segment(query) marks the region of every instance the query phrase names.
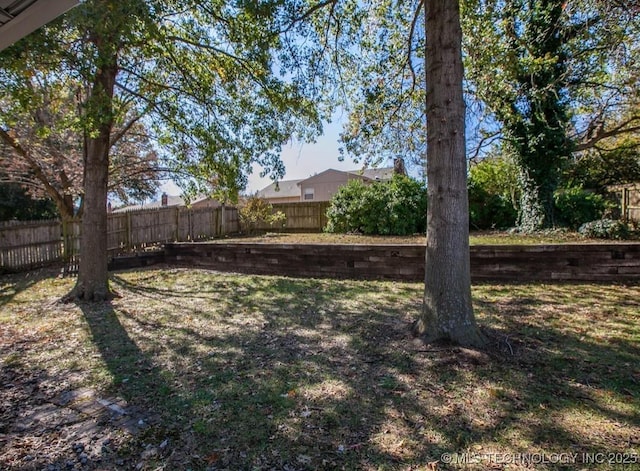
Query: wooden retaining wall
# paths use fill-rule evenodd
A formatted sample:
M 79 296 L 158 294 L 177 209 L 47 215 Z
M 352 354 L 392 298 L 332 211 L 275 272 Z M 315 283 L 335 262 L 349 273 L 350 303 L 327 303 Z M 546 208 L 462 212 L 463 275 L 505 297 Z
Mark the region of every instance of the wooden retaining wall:
M 389 279 L 405 281 L 422 281 L 424 277 L 424 247 L 416 245 L 312 245 L 234 243 L 170 243 L 165 246 L 165 263 L 207 268 L 221 271 L 247 273 L 313 277 L 367 279 Z M 582 245 L 574 244 L 527 246 L 471 246 L 471 269 L 473 282 L 486 281 L 584 281 L 607 282 L 640 281 L 640 243 L 625 244 L 596 244 Z

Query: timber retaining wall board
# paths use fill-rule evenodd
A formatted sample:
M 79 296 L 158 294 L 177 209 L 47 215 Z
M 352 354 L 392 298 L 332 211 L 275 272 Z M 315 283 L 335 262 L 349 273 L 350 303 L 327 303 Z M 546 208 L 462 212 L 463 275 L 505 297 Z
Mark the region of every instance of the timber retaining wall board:
M 420 281 L 424 279 L 424 263 L 425 247 L 417 245 L 369 245 L 287 244 L 225 243 L 172 243 L 165 246 L 165 263 L 183 265 L 232 272 L 309 277 L 328 277 L 366 279 L 391 279 L 405 281 Z M 523 246 L 471 246 L 471 274 L 474 281 L 640 281 L 640 243 L 626 244 L 574 244 Z

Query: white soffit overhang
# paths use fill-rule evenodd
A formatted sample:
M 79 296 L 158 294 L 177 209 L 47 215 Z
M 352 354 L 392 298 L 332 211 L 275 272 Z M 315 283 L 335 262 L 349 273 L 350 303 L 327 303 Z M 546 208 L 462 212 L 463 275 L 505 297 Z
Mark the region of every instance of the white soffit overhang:
M 79 3 L 79 0 L 0 0 L 0 51 L 11 45 L 42 26 L 50 22 Z

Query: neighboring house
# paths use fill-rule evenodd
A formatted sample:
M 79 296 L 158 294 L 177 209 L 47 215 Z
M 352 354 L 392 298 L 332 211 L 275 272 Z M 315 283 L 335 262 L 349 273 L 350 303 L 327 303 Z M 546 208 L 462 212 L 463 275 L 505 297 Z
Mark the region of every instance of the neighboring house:
M 394 172 L 392 168 L 371 169 L 348 171 L 341 171 L 333 169 L 329 169 L 303 180 L 289 180 L 276 182 L 257 192 L 257 196 L 265 199 L 271 203 L 325 201 L 329 201 L 339 188 L 345 185 L 351 180 L 358 179 L 365 182 L 387 181 L 392 178 Z
M 137 205 L 130 205 L 113 209 L 111 212 L 115 213 L 141 210 L 156 209 L 168 207 L 181 207 L 186 206 L 186 200 L 179 196 L 170 196 L 165 193 L 163 193 L 160 200 Z M 195 209 L 210 207 L 214 208 L 222 206 L 219 202 L 209 197 L 200 195 L 190 200 L 190 208 Z
M 257 196 L 266 200 L 272 203 L 281 203 L 300 202 L 300 187 L 297 185 L 304 180 L 287 180 L 285 181 L 281 181 L 275 182 L 263 189 L 257 192 Z

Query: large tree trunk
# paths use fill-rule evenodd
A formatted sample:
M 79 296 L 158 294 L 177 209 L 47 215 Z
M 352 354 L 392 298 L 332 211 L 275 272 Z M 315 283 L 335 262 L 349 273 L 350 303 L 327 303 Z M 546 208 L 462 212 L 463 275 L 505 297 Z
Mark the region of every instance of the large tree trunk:
M 427 237 L 424 304 L 421 317 L 414 325 L 414 333 L 428 342 L 442 340 L 468 346 L 481 347 L 486 343 L 476 324 L 471 300 L 468 219 L 467 175 L 465 144 L 465 107 L 463 98 L 460 13 L 458 2 L 449 0 L 426 0 L 426 23 L 427 45 L 426 53 L 427 109 L 427 181 L 428 188 Z
M 555 221 L 554 192 L 557 186 L 557 179 L 552 174 L 553 166 L 557 165 L 557 162 L 548 163 L 549 169 L 542 178 L 538 175 L 535 168 L 526 167 L 521 162 L 519 170 L 519 182 L 521 191 L 520 202 L 520 212 L 518 222 L 518 226 L 521 232 L 532 233 L 555 226 Z
M 107 222 L 107 193 L 110 139 L 113 123 L 112 103 L 117 70 L 117 56 L 114 51 L 97 71 L 90 98 L 87 107 L 88 112 L 97 124 L 95 132 L 89 132 L 86 141 L 86 153 L 84 171 L 84 190 L 79 269 L 77 284 L 68 297 L 89 301 L 97 301 L 107 299 L 110 294 L 108 279 Z

